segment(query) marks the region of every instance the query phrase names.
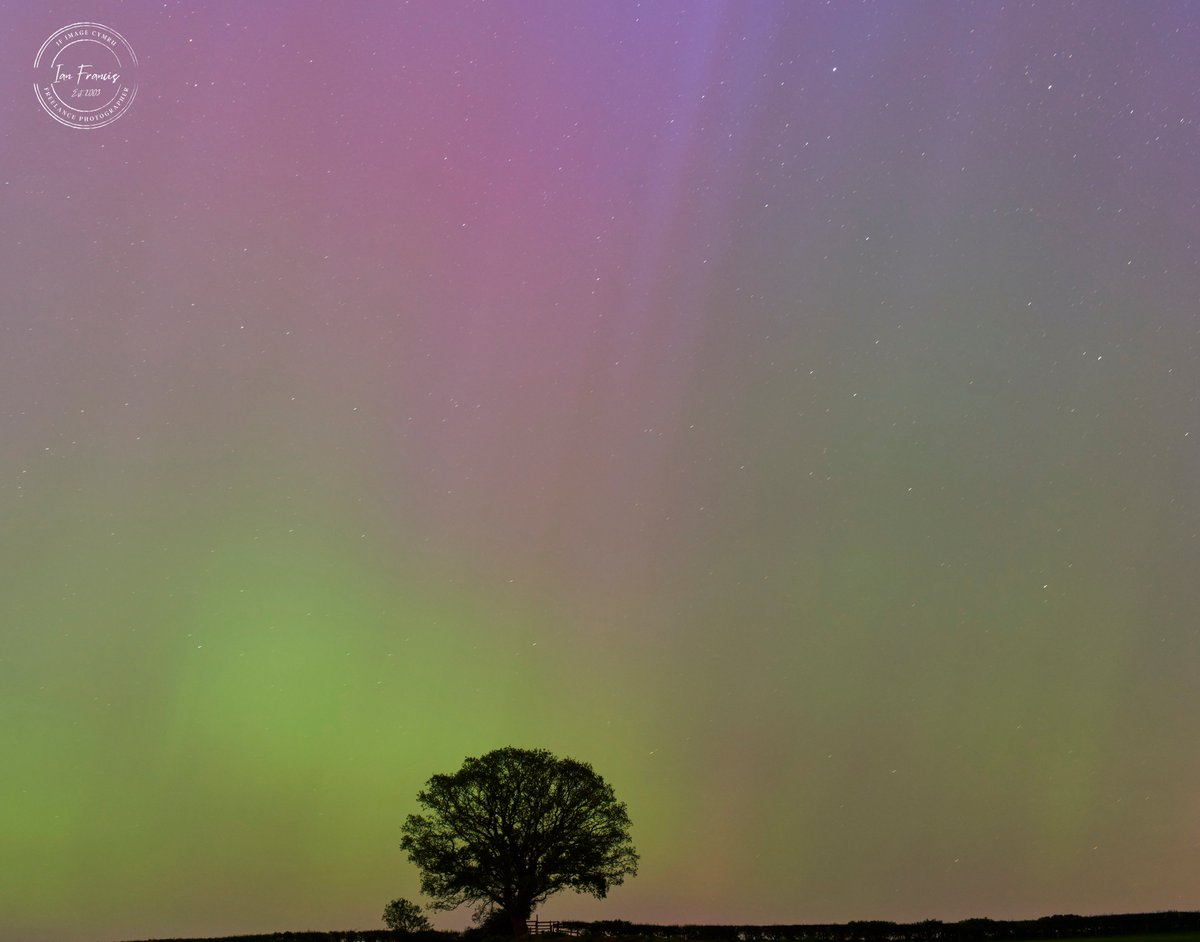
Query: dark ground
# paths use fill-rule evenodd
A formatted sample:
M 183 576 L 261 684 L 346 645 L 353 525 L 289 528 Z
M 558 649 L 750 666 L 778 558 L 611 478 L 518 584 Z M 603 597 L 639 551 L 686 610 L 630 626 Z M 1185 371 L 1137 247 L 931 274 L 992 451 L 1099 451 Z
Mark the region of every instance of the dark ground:
M 1200 942 L 1200 911 L 1093 916 L 1055 915 L 1034 920 L 1012 921 L 972 919 L 950 924 L 934 920 L 904 924 L 883 921 L 852 922 L 844 924 L 752 926 L 659 925 L 630 923 L 618 920 L 595 922 L 563 922 L 556 924 L 570 930 L 570 935 L 619 942 L 818 942 L 1050 942 L 1061 939 L 1086 939 L 1092 942 Z M 225 937 L 221 939 L 164 939 L 145 942 L 395 942 L 400 938 L 408 942 L 486 942 L 480 930 L 468 930 L 464 933 L 432 931 L 404 935 L 387 930 L 347 930 L 331 932 L 302 931 Z

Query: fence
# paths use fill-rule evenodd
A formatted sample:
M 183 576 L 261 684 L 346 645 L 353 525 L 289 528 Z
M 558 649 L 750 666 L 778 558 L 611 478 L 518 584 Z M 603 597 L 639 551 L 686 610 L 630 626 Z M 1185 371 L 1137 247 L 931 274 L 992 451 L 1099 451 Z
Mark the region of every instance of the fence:
M 550 934 L 576 936 L 581 935 L 581 931 L 576 925 L 568 925 L 559 921 L 550 921 L 540 920 L 536 917 L 532 920 L 526 922 L 527 930 L 530 935 Z

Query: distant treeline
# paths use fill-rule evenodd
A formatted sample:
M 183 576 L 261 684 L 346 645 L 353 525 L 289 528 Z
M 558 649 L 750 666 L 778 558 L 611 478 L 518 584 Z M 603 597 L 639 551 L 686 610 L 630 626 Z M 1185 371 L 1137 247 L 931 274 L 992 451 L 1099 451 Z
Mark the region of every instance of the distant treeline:
M 977 918 L 948 923 L 935 920 L 907 924 L 884 921 L 857 921 L 844 924 L 711 926 L 636 924 L 618 920 L 591 922 L 560 922 L 560 926 L 588 934 L 656 939 L 680 939 L 692 942 L 989 942 L 993 940 L 1028 940 L 1067 939 L 1200 932 L 1200 912 L 1165 912 L 1159 913 L 1096 916 L 1056 915 L 1032 920 L 1006 921 Z
M 1073 939 L 1187 933 L 1200 934 L 1200 912 L 1165 912 L 1161 913 L 1096 916 L 1058 915 L 1023 921 L 1004 921 L 979 918 L 950 923 L 933 920 L 908 924 L 879 921 L 860 921 L 843 924 L 718 926 L 639 924 L 618 920 L 588 922 L 562 921 L 556 925 L 584 935 L 660 940 L 687 940 L 691 942 L 975 942 Z M 430 931 L 401 935 L 386 929 L 325 932 L 311 931 L 235 936 L 218 939 L 169 939 L 155 942 L 397 942 L 461 942 L 464 935 L 456 932 Z M 479 929 L 466 932 L 465 936 L 480 938 Z

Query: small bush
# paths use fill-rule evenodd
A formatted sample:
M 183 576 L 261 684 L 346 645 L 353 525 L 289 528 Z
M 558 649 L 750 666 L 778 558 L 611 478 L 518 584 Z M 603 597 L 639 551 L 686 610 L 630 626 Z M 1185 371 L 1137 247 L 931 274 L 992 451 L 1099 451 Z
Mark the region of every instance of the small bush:
M 386 926 L 394 932 L 407 933 L 427 931 L 431 929 L 431 924 L 422 912 L 420 906 L 404 898 L 400 898 L 390 901 L 386 906 L 382 917 Z

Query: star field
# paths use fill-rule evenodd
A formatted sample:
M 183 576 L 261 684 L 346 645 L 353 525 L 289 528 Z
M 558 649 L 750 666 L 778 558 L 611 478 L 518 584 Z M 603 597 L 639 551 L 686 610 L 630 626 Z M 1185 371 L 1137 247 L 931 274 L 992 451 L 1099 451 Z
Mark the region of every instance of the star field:
M 1197 909 L 1200 705 L 1200 170 L 1200 18 L 1185 0 L 834 2 L 687 0 L 669 2 L 97 3 L 2 4 L 0 151 L 0 940 L 39 942 L 376 927 L 387 899 L 417 896 L 418 876 L 398 849 L 399 827 L 425 779 L 499 746 L 542 747 L 592 763 L 628 805 L 642 872 L 603 901 L 556 897 L 541 916 L 677 923 L 784 923 Z M 138 53 L 140 90 L 128 112 L 104 128 L 73 130 L 52 121 L 29 92 L 28 68 L 47 35 L 83 18 L 118 29 Z

